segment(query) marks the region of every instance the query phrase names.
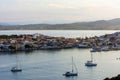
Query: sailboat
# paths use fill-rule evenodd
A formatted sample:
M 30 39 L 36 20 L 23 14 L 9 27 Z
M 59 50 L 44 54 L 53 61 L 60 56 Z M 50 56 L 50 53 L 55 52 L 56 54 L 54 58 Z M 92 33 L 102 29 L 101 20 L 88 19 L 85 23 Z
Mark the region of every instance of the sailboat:
M 85 65 L 86 66 L 90 67 L 95 66 L 97 66 L 97 64 L 93 62 L 93 56 L 91 52 L 91 60 L 86 62 Z
M 77 68 L 74 62 L 73 61 L 73 56 L 72 59 L 72 71 L 68 71 L 64 74 L 62 75 L 67 77 L 74 76 L 78 76 Z M 76 72 L 74 72 L 74 71 L 74 66 L 76 70 Z
M 22 70 L 20 67 L 19 62 L 16 54 L 16 66 L 15 66 L 11 68 L 11 72 L 21 72 Z

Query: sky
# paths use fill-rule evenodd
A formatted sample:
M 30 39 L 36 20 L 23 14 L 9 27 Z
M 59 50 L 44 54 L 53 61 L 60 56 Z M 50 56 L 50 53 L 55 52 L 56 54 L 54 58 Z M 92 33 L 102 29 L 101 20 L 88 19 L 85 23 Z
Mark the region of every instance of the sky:
M 64 23 L 79 22 L 86 21 L 103 20 L 103 19 L 106 20 L 116 18 L 120 18 L 120 0 L 0 0 L 0 22 L 8 22 L 15 23 L 13 22 L 22 23 L 57 23 Z

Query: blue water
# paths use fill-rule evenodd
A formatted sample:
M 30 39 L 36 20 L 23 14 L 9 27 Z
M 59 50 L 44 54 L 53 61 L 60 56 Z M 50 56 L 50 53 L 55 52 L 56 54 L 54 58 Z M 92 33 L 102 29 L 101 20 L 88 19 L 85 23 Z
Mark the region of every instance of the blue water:
M 0 80 L 102 80 L 107 77 L 110 77 L 115 76 L 120 73 L 120 60 L 115 59 L 119 57 L 120 57 L 120 51 L 99 52 L 93 53 L 94 61 L 98 64 L 97 67 L 92 67 L 92 68 L 84 66 L 84 63 L 88 60 L 90 59 L 90 49 L 79 49 L 75 48 L 77 49 L 71 49 L 53 50 L 38 50 L 31 52 L 18 52 L 17 55 L 23 71 L 18 73 L 13 73 L 10 71 L 11 67 L 15 65 L 16 63 L 16 56 L 15 54 L 5 53 L 0 53 Z M 75 37 L 81 36 L 82 37 L 89 36 L 87 37 L 95 35 L 98 36 L 103 34 L 117 32 L 115 31 L 64 31 L 61 33 L 59 33 L 63 31 L 29 31 L 32 33 L 35 32 L 33 33 L 41 32 L 47 35 L 56 36 Z M 77 77 L 73 77 L 67 78 L 61 75 L 63 74 L 67 71 L 71 70 L 71 56 L 73 56 L 75 64 L 76 64 L 78 70 L 78 74 L 79 73 Z M 15 32 L 16 33 L 15 31 L 8 31 L 7 33 L 11 34 Z M 6 34 L 6 32 L 7 31 L 0 32 L 2 34 Z M 24 33 L 26 31 L 21 31 L 21 33 Z M 46 34 L 49 33 L 50 32 L 50 34 Z M 19 31 L 18 32 L 20 35 Z M 58 32 L 58 36 L 57 34 Z M 27 34 L 27 31 L 26 32 Z M 62 35 L 63 34 L 65 35 Z M 83 34 L 85 35 L 82 35 Z

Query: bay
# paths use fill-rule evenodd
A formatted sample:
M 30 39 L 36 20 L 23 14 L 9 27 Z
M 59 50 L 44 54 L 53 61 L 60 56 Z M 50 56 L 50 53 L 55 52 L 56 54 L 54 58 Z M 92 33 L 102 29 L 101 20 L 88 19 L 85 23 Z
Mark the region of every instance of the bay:
M 0 35 L 7 35 L 18 34 L 16 35 L 23 34 L 33 34 L 37 33 L 46 35 L 50 36 L 61 37 L 61 36 L 69 38 L 73 38 L 80 37 L 84 38 L 85 37 L 89 37 L 100 36 L 105 34 L 109 34 L 120 31 L 120 30 L 2 30 L 1 32 L 0 30 Z
M 19 60 L 20 63 L 23 70 L 22 72 L 17 73 L 13 73 L 10 71 L 11 67 L 15 65 L 16 63 L 16 54 L 12 53 L 0 53 L 0 80 L 102 80 L 107 77 L 117 76 L 116 75 L 120 73 L 120 61 L 115 58 L 120 58 L 120 51 L 99 52 L 92 53 L 95 61 L 98 65 L 95 67 L 86 67 L 84 64 L 86 61 L 90 59 L 90 49 L 83 49 L 73 48 L 75 49 L 70 49 L 52 50 L 37 50 L 30 52 L 19 52 L 17 53 Z M 60 37 L 58 36 L 71 37 L 90 37 L 113 33 L 119 31 L 112 30 L 108 31 L 104 30 L 100 31 L 102 30 L 22 30 L 13 30 L 9 31 L 0 31 L 1 36 L 3 34 L 27 34 L 40 33 L 46 35 Z M 71 57 L 73 56 L 75 62 L 78 69 L 78 77 L 71 77 L 67 78 L 61 75 L 63 74 L 67 71 L 71 70 Z

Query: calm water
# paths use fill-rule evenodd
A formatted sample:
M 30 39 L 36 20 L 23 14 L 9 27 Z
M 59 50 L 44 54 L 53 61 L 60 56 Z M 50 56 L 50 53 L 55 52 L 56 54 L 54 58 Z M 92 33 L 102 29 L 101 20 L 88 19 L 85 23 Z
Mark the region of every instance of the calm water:
M 99 52 L 97 52 L 92 54 L 96 63 L 98 64 L 97 67 L 89 68 L 91 67 L 85 67 L 84 64 L 86 61 L 90 59 L 90 49 L 63 49 L 61 50 L 41 50 L 30 52 L 26 52 L 17 53 L 18 57 L 22 67 L 23 71 L 18 73 L 13 73 L 10 71 L 11 67 L 15 65 L 16 61 L 16 56 L 17 55 L 8 53 L 4 54 L 1 53 L 0 56 L 0 80 L 101 80 L 107 77 L 110 77 L 115 76 L 120 73 L 120 60 L 116 60 L 116 58 L 120 57 L 120 51 Z M 47 35 L 56 36 L 75 37 L 95 36 L 104 35 L 102 34 L 117 32 L 115 31 L 78 31 L 68 31 L 70 30 L 64 31 L 57 31 L 51 30 L 49 31 L 0 31 L 0 34 L 16 34 L 24 33 L 22 34 L 35 33 L 42 33 Z M 80 76 L 76 77 L 73 77 L 67 78 L 61 75 L 67 71 L 71 70 L 71 56 L 75 57 L 74 58 L 74 61 L 76 64 L 79 74 L 78 75 Z
M 119 31 L 120 31 L 120 30 L 114 31 L 116 30 L 6 30 L 4 31 L 0 31 L 0 34 L 4 34 L 8 35 L 15 34 L 33 34 L 38 33 L 50 36 L 61 37 L 61 36 L 66 37 L 70 37 L 68 38 L 75 37 L 73 38 L 78 37 L 83 37 L 81 38 L 87 37 L 98 36 L 106 34 L 113 33 Z

